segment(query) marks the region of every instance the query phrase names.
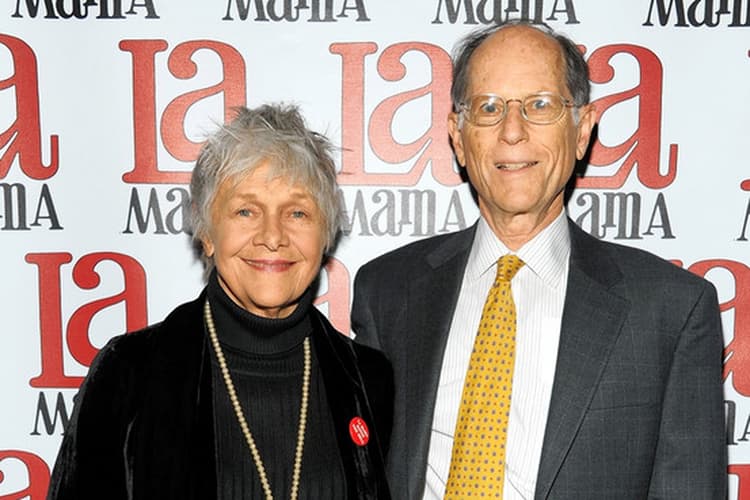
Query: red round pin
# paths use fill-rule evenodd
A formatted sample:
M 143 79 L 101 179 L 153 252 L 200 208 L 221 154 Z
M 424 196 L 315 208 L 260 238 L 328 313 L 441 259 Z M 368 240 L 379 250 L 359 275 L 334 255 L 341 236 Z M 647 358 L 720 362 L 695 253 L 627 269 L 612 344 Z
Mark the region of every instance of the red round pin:
M 349 424 L 349 432 L 352 439 L 354 443 L 360 446 L 365 446 L 369 441 L 369 430 L 367 424 L 360 416 L 356 416 L 352 418 Z

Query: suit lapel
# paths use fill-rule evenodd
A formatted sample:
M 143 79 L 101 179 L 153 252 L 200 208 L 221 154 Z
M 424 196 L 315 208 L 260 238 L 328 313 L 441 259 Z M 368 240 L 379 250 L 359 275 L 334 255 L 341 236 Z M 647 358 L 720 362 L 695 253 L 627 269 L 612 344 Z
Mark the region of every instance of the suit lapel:
M 602 244 L 570 222 L 571 240 L 571 251 L 569 275 L 561 329 L 557 363 L 537 481 L 535 498 L 540 499 L 546 498 L 579 429 L 630 307 L 627 300 L 610 290 L 622 277 L 616 264 L 602 248 Z
M 445 347 L 470 248 L 474 237 L 475 225 L 444 241 L 424 258 L 427 268 L 413 279 L 409 288 L 407 309 L 410 315 L 406 330 L 408 334 L 405 354 L 407 362 L 406 427 L 406 449 L 410 459 L 407 464 L 409 489 L 408 498 L 420 497 L 423 490 L 435 402 Z

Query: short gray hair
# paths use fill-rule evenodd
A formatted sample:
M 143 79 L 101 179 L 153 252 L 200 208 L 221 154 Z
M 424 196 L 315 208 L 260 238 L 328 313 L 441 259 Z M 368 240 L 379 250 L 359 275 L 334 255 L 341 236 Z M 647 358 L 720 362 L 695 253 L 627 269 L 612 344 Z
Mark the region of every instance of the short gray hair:
M 526 26 L 537 30 L 547 35 L 557 42 L 562 50 L 566 73 L 566 84 L 576 107 L 584 106 L 590 102 L 590 87 L 588 66 L 576 43 L 566 36 L 556 32 L 546 24 L 534 24 L 525 20 L 515 19 L 501 23 L 480 28 L 471 32 L 458 41 L 454 50 L 453 78 L 451 90 L 451 95 L 454 112 L 459 112 L 459 106 L 467 97 L 469 82 L 469 64 L 474 51 L 488 38 L 495 33 L 509 27 L 516 26 Z
M 271 178 L 284 176 L 294 183 L 303 184 L 313 197 L 322 215 L 324 226 L 325 253 L 331 252 L 341 227 L 342 212 L 340 192 L 337 183 L 332 143 L 323 135 L 308 129 L 297 105 L 281 104 L 263 104 L 253 109 L 242 107 L 235 108 L 236 117 L 210 135 L 201 150 L 192 173 L 190 186 L 192 205 L 192 236 L 195 244 L 201 248 L 201 257 L 209 270 L 213 265 L 212 259 L 205 255 L 201 245 L 202 239 L 208 236 L 211 225 L 211 209 L 220 185 L 227 180 L 238 182 L 266 160 L 269 165 Z

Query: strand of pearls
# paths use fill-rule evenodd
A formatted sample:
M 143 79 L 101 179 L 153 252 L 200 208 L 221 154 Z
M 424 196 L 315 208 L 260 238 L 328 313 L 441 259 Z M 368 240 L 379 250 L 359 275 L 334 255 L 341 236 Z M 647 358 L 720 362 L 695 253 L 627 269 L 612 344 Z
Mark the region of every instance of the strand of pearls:
M 267 477 L 264 465 L 246 420 L 234 387 L 223 352 L 220 346 L 208 299 L 204 305 L 204 316 L 212 345 L 217 357 L 220 369 L 235 413 L 246 441 L 250 449 L 267 500 L 273 500 L 273 495 Z M 310 340 L 307 336 L 304 341 L 304 367 L 300 416 L 293 470 L 290 498 L 296 500 L 298 496 L 300 475 L 305 436 L 311 367 Z

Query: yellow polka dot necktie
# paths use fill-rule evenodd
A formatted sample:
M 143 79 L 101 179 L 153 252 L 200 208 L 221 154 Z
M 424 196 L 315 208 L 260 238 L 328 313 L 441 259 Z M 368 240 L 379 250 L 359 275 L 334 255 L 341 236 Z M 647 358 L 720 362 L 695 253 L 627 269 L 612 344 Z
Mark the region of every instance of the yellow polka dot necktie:
M 508 254 L 498 260 L 496 278 L 486 300 L 466 375 L 455 431 L 449 475 L 444 499 L 489 498 L 502 498 L 505 461 L 505 448 L 510 407 L 515 348 L 516 324 L 516 312 L 511 290 L 511 279 L 524 264 L 519 257 Z

